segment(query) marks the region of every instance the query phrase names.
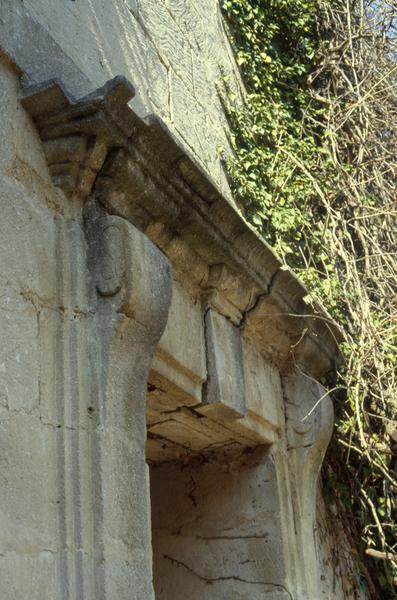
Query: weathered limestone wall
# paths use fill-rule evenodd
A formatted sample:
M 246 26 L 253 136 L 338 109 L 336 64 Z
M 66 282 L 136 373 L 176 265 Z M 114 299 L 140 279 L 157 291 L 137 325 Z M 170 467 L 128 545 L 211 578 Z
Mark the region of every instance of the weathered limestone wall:
M 1 209 L 0 232 L 0 282 L 1 288 L 0 309 L 0 520 L 1 524 L 0 557 L 0 597 L 5 598 L 25 598 L 56 597 L 56 554 L 58 549 L 57 536 L 59 525 L 57 517 L 58 490 L 57 438 L 61 435 L 53 405 L 54 337 L 46 334 L 56 316 L 67 307 L 61 309 L 57 295 L 57 233 L 56 216 L 58 212 L 60 195 L 51 183 L 40 140 L 29 118 L 19 105 L 17 98 L 19 82 L 13 68 L 2 58 L 0 64 L 0 134 L 2 151 L 0 161 L 0 193 Z
M 21 68 L 30 83 L 37 83 L 53 78 L 60 78 L 69 91 L 79 97 L 99 87 L 116 75 L 123 75 L 135 85 L 139 98 L 135 103 L 143 114 L 154 112 L 164 118 L 181 142 L 207 171 L 218 186 L 227 194 L 227 186 L 218 155 L 218 146 L 228 147 L 224 130 L 225 119 L 216 88 L 221 72 L 236 79 L 237 71 L 220 17 L 218 0 L 23 0 L 2 0 L 0 8 L 0 35 L 3 47 Z
M 151 489 L 154 565 L 154 583 L 157 600 L 200 600 L 204 598 L 220 600 L 257 600 L 264 598 L 276 600 L 288 600 L 292 597 L 287 590 L 294 587 L 283 556 L 283 526 L 274 460 L 262 449 L 246 454 L 234 460 L 204 463 L 200 465 L 167 464 L 151 468 Z

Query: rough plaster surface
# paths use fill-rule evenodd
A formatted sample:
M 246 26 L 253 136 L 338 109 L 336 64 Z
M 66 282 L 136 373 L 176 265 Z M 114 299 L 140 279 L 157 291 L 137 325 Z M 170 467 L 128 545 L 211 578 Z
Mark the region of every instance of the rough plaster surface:
M 277 479 L 272 459 L 266 460 L 262 450 L 231 463 L 211 463 L 189 468 L 182 465 L 167 465 L 151 468 L 151 487 L 155 590 L 157 600 L 198 600 L 204 598 L 211 600 L 254 600 L 262 598 L 269 600 L 287 600 L 291 598 L 285 586 L 285 572 L 282 546 L 279 499 L 277 487 Z
M 237 71 L 220 16 L 217 0 L 73 0 L 3 0 L 0 7 L 0 30 L 3 48 L 22 70 L 30 83 L 60 78 L 70 91 L 78 96 L 88 93 L 116 75 L 124 75 L 134 84 L 140 96 L 134 102 L 142 114 L 154 112 L 162 117 L 175 133 L 181 142 L 207 171 L 218 186 L 229 195 L 228 188 L 219 158 L 218 147 L 228 147 L 224 128 L 226 123 L 216 86 L 223 73 L 238 81 Z

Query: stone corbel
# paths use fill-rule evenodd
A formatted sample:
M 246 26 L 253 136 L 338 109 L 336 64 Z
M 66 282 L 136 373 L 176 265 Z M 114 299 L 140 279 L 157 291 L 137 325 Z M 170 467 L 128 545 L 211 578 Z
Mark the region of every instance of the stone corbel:
M 89 264 L 94 275 L 96 291 L 101 299 L 110 298 L 113 312 L 134 320 L 149 331 L 157 340 L 164 328 L 170 300 L 169 289 L 165 296 L 159 293 L 165 279 L 171 286 L 171 271 L 169 261 L 145 236 L 123 218 L 102 213 L 92 201 L 85 211 L 85 224 L 90 245 Z M 166 314 L 157 314 L 163 307 Z
M 319 564 L 316 547 L 316 503 L 318 487 L 318 479 L 322 463 L 332 434 L 334 419 L 332 401 L 322 386 L 303 374 L 296 374 L 284 378 L 283 383 L 286 414 L 288 466 L 291 494 L 291 501 L 294 514 L 294 532 L 289 532 L 296 540 L 298 556 L 300 557 L 298 577 L 298 583 L 304 598 L 318 598 L 320 586 Z

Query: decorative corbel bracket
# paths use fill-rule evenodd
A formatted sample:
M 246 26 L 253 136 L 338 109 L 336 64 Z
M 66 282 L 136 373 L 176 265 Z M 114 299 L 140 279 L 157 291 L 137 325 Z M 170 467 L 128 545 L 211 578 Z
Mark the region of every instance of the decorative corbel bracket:
M 166 258 L 148 239 L 123 218 L 116 216 L 103 215 L 86 225 L 90 238 L 90 262 L 94 273 L 96 290 L 100 297 L 113 304 L 112 310 L 120 315 L 133 320 L 148 331 L 153 339 L 153 346 L 157 342 L 165 326 L 170 302 L 172 278 L 170 266 Z
M 96 586 L 96 598 L 126 598 L 131 596 L 131 590 L 140 590 L 142 597 L 153 598 L 151 563 L 150 522 L 150 506 L 148 472 L 145 463 L 145 448 L 146 434 L 145 421 L 147 382 L 154 351 L 166 325 L 172 292 L 172 275 L 169 262 L 159 249 L 141 232 L 123 218 L 104 214 L 93 199 L 89 199 L 84 209 L 85 227 L 89 249 L 88 263 L 92 278 L 91 288 L 97 356 L 93 369 L 95 382 L 91 403 L 96 420 L 92 444 L 93 483 L 96 494 L 92 504 L 101 508 L 95 511 L 95 559 L 91 576 Z

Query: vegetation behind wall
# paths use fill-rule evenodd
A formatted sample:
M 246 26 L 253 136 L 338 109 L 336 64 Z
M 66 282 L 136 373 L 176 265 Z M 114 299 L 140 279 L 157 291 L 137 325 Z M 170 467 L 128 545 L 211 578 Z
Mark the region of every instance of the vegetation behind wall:
M 397 5 L 395 0 L 220 0 L 246 91 L 243 104 L 225 80 L 226 108 L 231 130 L 232 156 L 226 160 L 234 195 L 244 215 L 308 285 L 312 297 L 321 301 L 331 317 L 343 328 L 344 363 L 331 384 L 338 415 L 335 439 L 328 456 L 325 479 L 349 524 L 349 535 L 359 557 L 358 570 L 365 579 L 371 598 L 397 598 L 397 471 L 397 265 L 396 254 L 397 207 L 396 194 L 397 168 Z

